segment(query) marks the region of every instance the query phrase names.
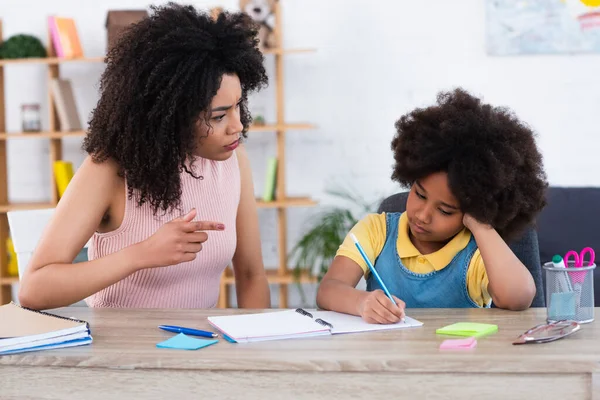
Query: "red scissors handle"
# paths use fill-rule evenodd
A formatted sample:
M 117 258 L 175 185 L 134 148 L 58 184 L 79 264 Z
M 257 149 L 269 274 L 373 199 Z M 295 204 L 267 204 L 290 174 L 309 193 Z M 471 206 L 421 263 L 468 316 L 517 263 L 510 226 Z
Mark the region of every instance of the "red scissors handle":
M 579 253 L 573 250 L 569 250 L 566 254 L 564 258 L 565 265 L 570 268 L 569 262 L 569 258 L 573 257 L 574 261 L 574 267 L 579 267 L 581 266 Z
M 594 264 L 595 260 L 595 253 L 593 249 L 589 247 L 585 247 L 580 253 L 575 252 L 577 251 L 572 250 L 566 253 L 565 258 L 564 258 L 566 266 L 568 266 L 568 259 L 572 256 L 574 260 L 574 267 L 584 267 L 584 261 L 585 255 L 587 252 L 590 256 L 590 259 L 588 265 Z
M 580 254 L 580 263 L 582 267 L 584 263 L 585 254 L 587 253 L 590 255 L 590 259 L 588 265 L 589 266 L 594 264 L 595 262 L 595 254 L 594 250 L 590 247 L 587 247 L 583 249 Z

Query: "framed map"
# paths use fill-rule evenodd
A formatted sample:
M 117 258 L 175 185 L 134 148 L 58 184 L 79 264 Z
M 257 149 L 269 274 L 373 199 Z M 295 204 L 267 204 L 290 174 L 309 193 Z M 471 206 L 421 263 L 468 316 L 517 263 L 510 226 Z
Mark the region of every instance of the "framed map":
M 537 54 L 577 53 L 600 53 L 600 7 L 588 7 L 579 0 L 485 0 L 486 8 L 486 46 L 488 55 L 514 55 Z

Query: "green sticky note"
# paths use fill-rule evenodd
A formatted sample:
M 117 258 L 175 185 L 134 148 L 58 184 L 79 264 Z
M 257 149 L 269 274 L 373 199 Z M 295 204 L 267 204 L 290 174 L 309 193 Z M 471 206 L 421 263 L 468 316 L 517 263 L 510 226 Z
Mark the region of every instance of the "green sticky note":
M 498 325 L 480 323 L 461 322 L 453 324 L 437 329 L 436 332 L 438 334 L 458 336 L 475 337 L 479 337 L 487 335 L 494 333 L 498 331 Z
M 161 348 L 179 349 L 186 350 L 196 350 L 205 347 L 209 346 L 218 342 L 218 340 L 212 339 L 209 340 L 205 339 L 198 339 L 190 337 L 180 332 L 179 334 L 169 339 L 157 344 L 156 347 Z

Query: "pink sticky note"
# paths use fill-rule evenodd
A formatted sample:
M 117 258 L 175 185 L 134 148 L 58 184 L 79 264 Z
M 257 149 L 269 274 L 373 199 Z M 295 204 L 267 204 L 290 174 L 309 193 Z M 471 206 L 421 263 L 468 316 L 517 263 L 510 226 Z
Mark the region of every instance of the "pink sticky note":
M 443 341 L 440 346 L 440 350 L 455 350 L 472 349 L 477 346 L 477 340 L 473 337 L 462 339 L 451 339 Z

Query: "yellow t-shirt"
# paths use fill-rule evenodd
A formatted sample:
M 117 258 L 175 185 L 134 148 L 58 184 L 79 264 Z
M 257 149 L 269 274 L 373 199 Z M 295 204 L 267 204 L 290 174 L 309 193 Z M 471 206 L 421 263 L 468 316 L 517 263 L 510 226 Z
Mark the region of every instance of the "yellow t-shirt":
M 471 238 L 471 232 L 465 228 L 454 237 L 441 249 L 433 253 L 424 255 L 419 252 L 410 240 L 408 221 L 404 212 L 399 220 L 397 248 L 402 264 L 409 270 L 415 273 L 424 274 L 443 269 L 451 262 L 455 255 L 466 247 Z M 355 225 L 350 232 L 356 236 L 369 260 L 374 264 L 376 259 L 383 249 L 386 239 L 386 213 L 379 214 L 369 214 Z M 491 297 L 487 291 L 489 281 L 479 249 L 477 249 L 471 259 L 467 273 L 466 282 L 470 298 L 480 306 L 488 306 L 491 302 Z M 356 262 L 363 269 L 366 278 L 369 272 L 368 266 L 355 246 L 349 233 L 337 251 L 336 256 L 345 256 Z

